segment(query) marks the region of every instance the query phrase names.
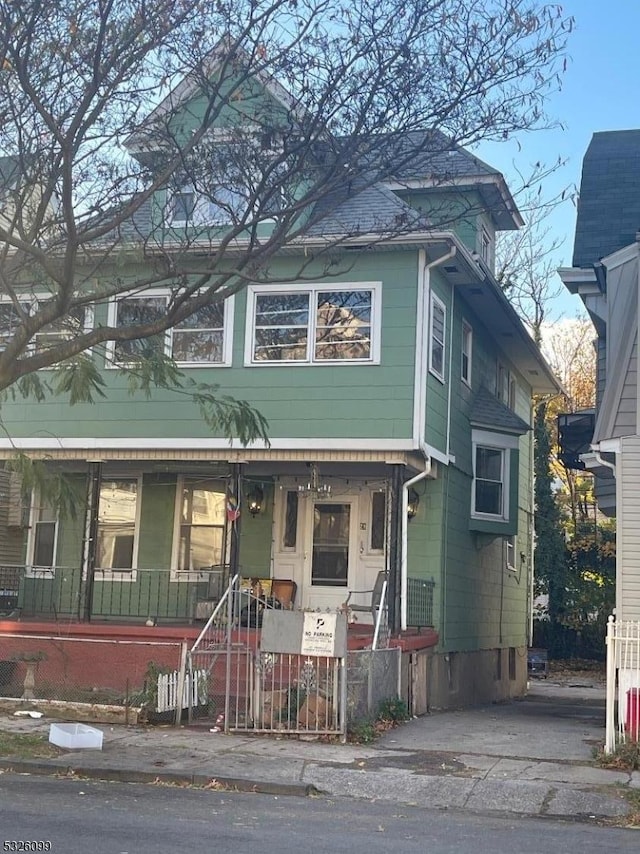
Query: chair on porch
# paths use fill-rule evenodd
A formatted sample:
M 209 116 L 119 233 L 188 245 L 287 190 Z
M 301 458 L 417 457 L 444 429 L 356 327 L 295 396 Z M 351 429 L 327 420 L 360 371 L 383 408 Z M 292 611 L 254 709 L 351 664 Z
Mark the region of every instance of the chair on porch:
M 294 606 L 297 590 L 297 585 L 295 581 L 287 579 L 272 579 L 271 586 L 271 596 L 278 600 L 282 608 L 291 610 Z
M 344 607 L 349 611 L 367 613 L 371 614 L 374 626 L 376 625 L 381 608 L 384 607 L 383 594 L 385 591 L 385 584 L 388 580 L 388 575 L 386 571 L 379 571 L 373 588 L 368 590 L 350 590 Z M 371 594 L 370 604 L 363 604 L 351 603 L 350 600 L 353 594 Z

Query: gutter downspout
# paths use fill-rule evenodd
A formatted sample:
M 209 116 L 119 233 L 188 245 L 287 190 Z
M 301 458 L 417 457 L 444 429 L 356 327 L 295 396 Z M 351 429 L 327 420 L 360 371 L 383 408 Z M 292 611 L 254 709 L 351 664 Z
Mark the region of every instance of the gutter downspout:
M 594 457 L 597 463 L 602 466 L 610 469 L 613 473 L 614 477 L 616 477 L 616 464 L 603 459 L 601 456 L 601 452 L 598 450 L 594 452 Z
M 415 484 L 425 479 L 431 473 L 432 465 L 432 461 L 430 456 L 423 447 L 422 449 L 425 457 L 425 467 L 423 471 L 407 481 L 403 483 L 402 493 L 401 516 L 401 595 L 400 599 L 401 605 L 401 631 L 407 630 L 407 599 L 408 575 L 408 491 Z

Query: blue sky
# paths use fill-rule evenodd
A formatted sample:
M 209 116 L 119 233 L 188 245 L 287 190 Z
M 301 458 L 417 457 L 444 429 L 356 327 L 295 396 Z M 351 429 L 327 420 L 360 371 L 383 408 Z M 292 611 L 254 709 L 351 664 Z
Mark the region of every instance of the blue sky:
M 639 107 L 640 103 L 640 4 L 635 0 L 564 0 L 562 4 L 565 14 L 575 17 L 575 28 L 569 39 L 568 50 L 569 60 L 561 91 L 548 98 L 547 107 L 549 115 L 562 123 L 563 127 L 520 135 L 516 141 L 479 146 L 477 153 L 495 167 L 501 170 L 509 182 L 515 166 L 526 175 L 529 166 L 539 160 L 552 165 L 560 156 L 567 164 L 544 183 L 543 191 L 546 196 L 551 196 L 566 186 L 579 187 L 582 159 L 593 133 L 602 130 L 616 130 L 640 127 Z M 558 266 L 570 266 L 573 247 L 573 234 L 575 226 L 575 206 L 568 200 L 554 215 L 550 223 L 555 236 L 565 240 L 556 258 Z M 581 304 L 578 298 L 563 294 L 555 300 L 552 314 L 555 318 L 579 314 Z

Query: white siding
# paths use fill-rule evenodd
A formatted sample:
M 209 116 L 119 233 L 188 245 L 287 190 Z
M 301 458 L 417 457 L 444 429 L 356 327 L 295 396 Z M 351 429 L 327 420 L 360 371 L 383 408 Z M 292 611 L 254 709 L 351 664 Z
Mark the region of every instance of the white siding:
M 621 441 L 621 452 L 618 456 L 617 465 L 618 510 L 617 525 L 617 581 L 616 612 L 618 620 L 640 620 L 640 437 L 636 436 Z
M 625 377 L 621 393 L 618 410 L 616 414 L 613 427 L 612 438 L 631 436 L 637 433 L 636 422 L 637 396 L 637 333 L 636 333 L 632 350 L 627 365 L 622 368 L 625 372 Z

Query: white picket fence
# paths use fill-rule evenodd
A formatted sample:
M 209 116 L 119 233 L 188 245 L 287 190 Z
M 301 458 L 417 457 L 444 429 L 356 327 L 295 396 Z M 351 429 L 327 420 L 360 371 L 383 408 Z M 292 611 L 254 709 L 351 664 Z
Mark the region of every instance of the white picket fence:
M 606 718 L 605 753 L 614 753 L 617 744 L 629 741 L 638 741 L 640 736 L 640 621 L 621 621 L 617 623 L 612 615 L 608 622 L 606 639 L 607 653 Z
M 184 676 L 181 709 L 207 704 L 207 692 L 208 678 L 205 670 L 200 669 L 195 671 L 191 674 L 187 671 Z M 179 670 L 165 674 L 159 674 L 158 679 L 157 702 L 156 709 L 158 713 L 176 710 L 178 706 L 178 700 L 180 677 Z

